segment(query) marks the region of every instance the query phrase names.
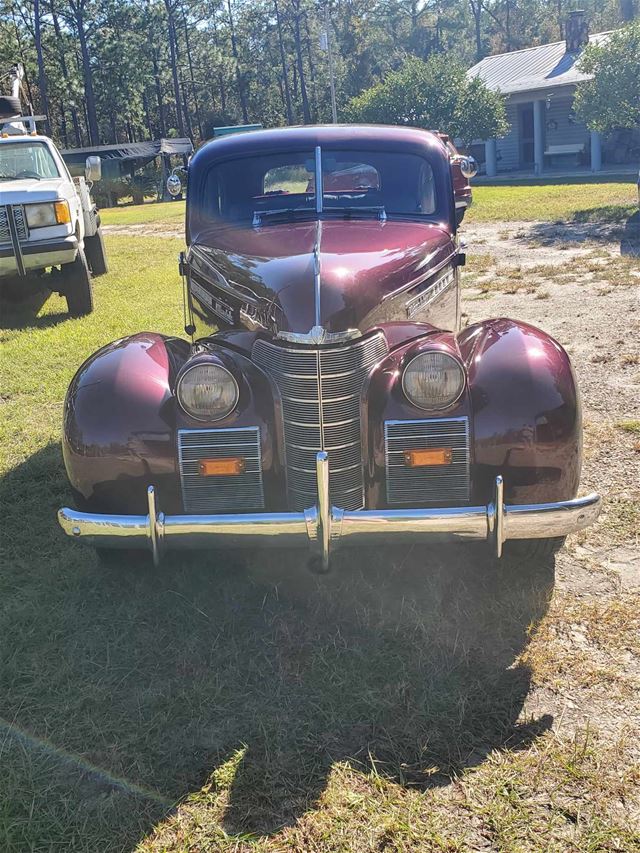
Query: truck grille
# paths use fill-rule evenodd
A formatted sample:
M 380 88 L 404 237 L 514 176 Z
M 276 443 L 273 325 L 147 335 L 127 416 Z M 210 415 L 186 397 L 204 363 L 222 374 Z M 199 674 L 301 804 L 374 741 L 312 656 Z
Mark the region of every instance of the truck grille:
M 364 504 L 360 411 L 360 396 L 365 380 L 374 366 L 388 351 L 384 335 L 377 334 L 341 347 L 313 348 L 298 348 L 278 346 L 262 340 L 255 342 L 252 359 L 273 379 L 281 394 L 284 429 L 288 500 L 290 509 L 299 511 L 316 503 L 316 454 L 321 450 L 328 452 L 331 499 L 334 505 L 347 509 L 361 509 Z
M 385 421 L 385 444 L 387 499 L 388 505 L 410 504 L 415 506 L 428 503 L 442 505 L 463 504 L 469 501 L 470 474 L 469 469 L 469 426 L 467 417 L 400 421 Z M 445 466 L 406 467 L 403 453 L 409 449 L 447 448 L 452 450 L 452 463 Z
M 9 224 L 9 208 L 11 207 L 19 240 L 23 241 L 28 239 L 28 232 L 23 205 L 14 205 L 12 206 L 0 206 L 0 244 L 11 244 L 11 234 Z
M 190 430 L 186 429 L 178 430 L 178 453 L 184 510 L 188 513 L 227 513 L 260 510 L 264 508 L 260 438 L 258 427 L 243 428 Z M 233 457 L 238 456 L 245 460 L 246 468 L 242 474 L 229 476 L 201 476 L 199 469 L 200 460 Z

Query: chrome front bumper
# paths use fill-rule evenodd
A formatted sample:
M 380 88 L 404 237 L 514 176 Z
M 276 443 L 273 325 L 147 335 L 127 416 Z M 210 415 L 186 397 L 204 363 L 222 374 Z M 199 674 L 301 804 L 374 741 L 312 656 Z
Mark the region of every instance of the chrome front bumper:
M 148 486 L 148 515 L 115 515 L 84 513 L 67 508 L 59 509 L 59 522 L 66 534 L 95 547 L 149 549 L 157 566 L 166 549 L 194 549 L 212 547 L 308 547 L 323 569 L 327 570 L 331 553 L 339 547 L 370 545 L 393 542 L 458 541 L 484 540 L 489 542 L 496 556 L 501 557 L 504 542 L 508 540 L 561 537 L 587 527 L 597 519 L 601 508 L 601 497 L 597 494 L 557 503 L 505 506 L 503 500 L 503 481 L 501 475 L 496 478 L 493 500 L 485 506 L 420 509 L 346 511 L 329 505 L 329 470 L 327 453 L 321 451 L 317 456 L 317 505 L 302 512 L 284 513 L 254 513 L 231 515 L 184 515 L 166 516 L 157 510 L 154 486 Z

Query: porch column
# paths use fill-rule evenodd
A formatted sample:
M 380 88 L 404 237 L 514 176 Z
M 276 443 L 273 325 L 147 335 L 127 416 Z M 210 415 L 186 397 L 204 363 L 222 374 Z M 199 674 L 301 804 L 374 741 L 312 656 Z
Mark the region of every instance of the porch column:
M 485 171 L 487 177 L 494 177 L 497 173 L 497 146 L 496 139 L 489 139 L 485 141 Z
M 602 165 L 601 137 L 599 132 L 591 131 L 590 137 L 591 139 L 591 168 L 592 172 L 597 172 L 601 171 Z
M 536 175 L 541 175 L 544 170 L 544 121 L 546 102 L 543 100 L 535 100 L 533 104 L 534 136 L 534 171 Z

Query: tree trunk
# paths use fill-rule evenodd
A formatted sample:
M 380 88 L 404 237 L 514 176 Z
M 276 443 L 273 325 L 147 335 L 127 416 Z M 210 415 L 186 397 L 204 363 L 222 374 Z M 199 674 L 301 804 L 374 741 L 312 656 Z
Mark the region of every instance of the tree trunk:
M 273 0 L 276 18 L 279 48 L 281 64 L 282 76 L 287 122 L 291 126 L 293 123 L 293 114 L 289 84 L 287 67 L 282 30 L 282 25 L 279 8 L 277 0 Z
M 249 121 L 244 77 L 239 68 L 239 56 L 237 48 L 237 43 L 231 5 L 231 0 L 227 0 L 227 4 L 229 20 L 232 52 L 235 62 L 236 79 L 243 120 L 246 125 Z
M 46 136 L 51 136 L 51 127 L 49 119 L 49 110 L 47 92 L 46 78 L 43 59 L 41 37 L 40 0 L 34 0 L 34 38 L 36 50 L 38 70 L 38 83 L 40 91 L 41 108 L 46 118 L 44 125 Z
M 185 128 L 182 110 L 182 101 L 179 82 L 177 63 L 176 35 L 172 4 L 169 0 L 165 0 L 165 6 L 167 14 L 168 24 L 168 31 L 170 54 L 170 60 L 173 84 L 176 112 L 177 127 L 180 137 L 185 137 Z
M 82 6 L 76 6 L 76 22 L 81 52 L 85 90 L 85 97 L 87 116 L 87 122 L 89 134 L 89 140 L 91 145 L 98 145 L 100 141 L 97 119 L 95 99 L 90 61 L 90 56 L 87 43 Z
M 303 111 L 303 120 L 305 124 L 311 123 L 311 118 L 306 85 L 302 51 L 300 23 L 301 10 L 300 7 L 300 0 L 292 0 L 292 4 L 294 8 L 294 37 L 297 62 Z
M 483 57 L 483 53 L 481 29 L 481 17 L 482 9 L 481 0 L 469 0 L 471 10 L 474 18 L 475 32 L 476 58 L 479 62 Z
M 56 40 L 58 47 L 59 59 L 67 94 L 70 94 L 70 86 L 68 68 L 66 61 L 65 51 L 61 33 L 61 29 L 53 0 L 52 0 L 50 6 Z M 73 101 L 69 105 L 71 113 L 74 132 L 77 147 L 82 147 L 82 140 L 78 117 L 77 107 Z M 61 100 L 61 109 L 64 120 L 64 102 Z
M 166 127 L 163 101 L 162 90 L 157 59 L 157 53 L 154 49 L 152 52 L 152 58 L 153 72 L 158 110 L 160 137 L 166 137 Z
M 199 133 L 199 138 L 203 140 L 203 127 L 196 86 L 193 69 L 192 52 L 191 54 L 189 35 L 186 15 L 183 9 L 183 16 L 185 40 L 185 45 L 186 49 L 191 83 L 197 124 Z
M 313 56 L 311 34 L 309 25 L 308 14 L 305 12 L 304 16 L 306 49 L 309 68 L 309 72 L 311 92 L 311 98 L 313 107 L 312 114 L 313 122 L 317 121 L 319 111 L 317 89 L 315 63 L 314 65 Z M 327 38 L 330 38 L 329 33 Z
M 622 21 L 626 23 L 634 20 L 635 14 L 635 7 L 634 0 L 620 0 L 620 12 Z

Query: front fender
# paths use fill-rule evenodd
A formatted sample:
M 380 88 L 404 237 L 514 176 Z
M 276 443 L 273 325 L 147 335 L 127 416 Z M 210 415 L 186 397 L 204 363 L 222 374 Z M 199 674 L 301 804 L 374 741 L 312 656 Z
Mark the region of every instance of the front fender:
M 496 475 L 502 473 L 505 483 L 506 503 L 523 503 L 567 500 L 576 496 L 580 478 L 582 451 L 582 433 L 580 400 L 573 370 L 568 355 L 558 342 L 542 331 L 525 323 L 502 318 L 476 324 L 465 329 L 458 337 L 458 345 L 467 370 L 470 394 L 474 456 L 474 493 L 484 498 L 489 495 Z
M 154 333 L 142 333 L 108 344 L 85 361 L 72 380 L 65 399 L 62 447 L 65 465 L 72 488 L 91 508 L 121 512 L 139 512 L 146 504 L 146 488 L 149 482 L 157 484 L 161 499 L 169 506 L 178 505 L 175 444 L 175 407 L 172 392 L 172 377 L 189 352 L 186 342 Z

